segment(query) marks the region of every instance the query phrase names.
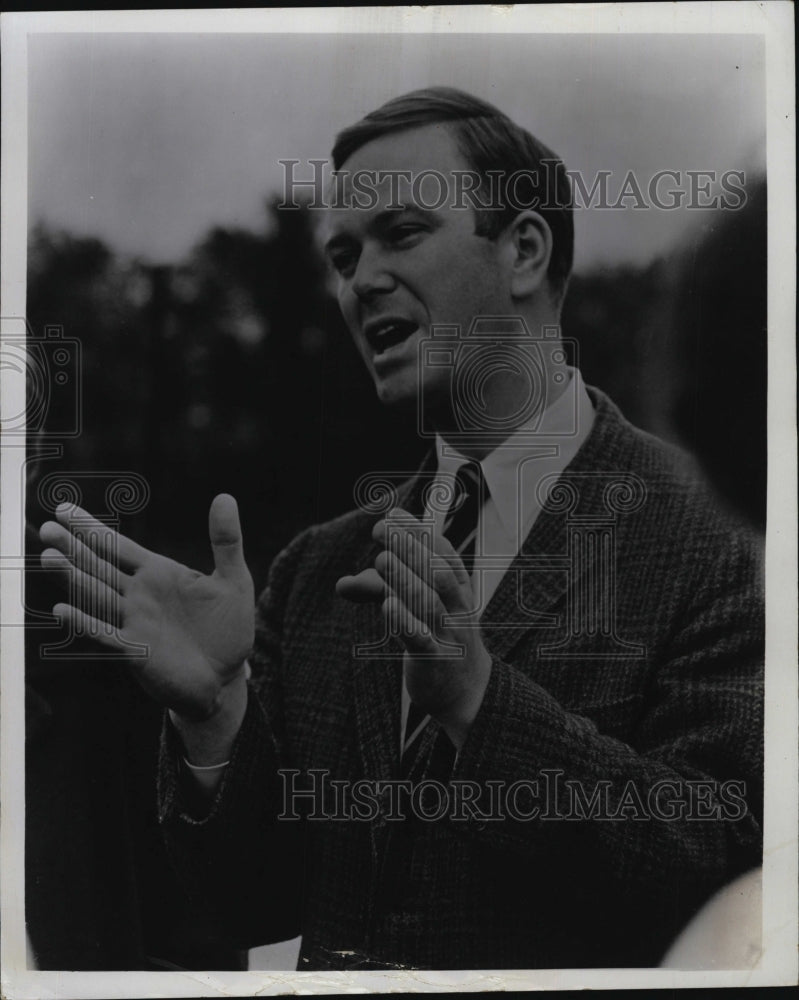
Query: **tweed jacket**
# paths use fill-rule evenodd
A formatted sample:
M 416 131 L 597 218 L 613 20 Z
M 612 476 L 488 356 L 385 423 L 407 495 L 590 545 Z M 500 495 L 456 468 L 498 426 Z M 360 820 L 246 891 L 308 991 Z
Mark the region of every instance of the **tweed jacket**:
M 335 593 L 336 579 L 371 566 L 378 550 L 369 533 L 378 515 L 357 511 L 305 531 L 276 559 L 259 605 L 249 704 L 227 771 L 210 810 L 196 811 L 178 768 L 180 746 L 168 723 L 164 728 L 159 777 L 160 816 L 171 855 L 190 886 L 214 899 L 237 946 L 251 946 L 302 934 L 299 968 L 536 968 L 656 965 L 673 937 L 714 890 L 761 861 L 763 592 L 759 545 L 721 511 L 680 453 L 630 425 L 606 396 L 589 387 L 597 418 L 586 442 L 557 481 L 520 552 L 484 612 L 480 627 L 493 664 L 484 700 L 457 758 L 450 785 L 496 791 L 497 799 L 426 821 L 397 821 L 389 782 L 398 778 L 402 651 L 395 638 L 386 640 L 379 607 L 348 604 Z M 331 786 L 319 791 L 322 774 L 346 791 L 359 781 L 377 790 L 367 809 L 330 813 Z M 400 491 L 401 504 L 418 510 L 426 467 Z M 286 798 L 289 789 L 312 791 L 304 798 Z

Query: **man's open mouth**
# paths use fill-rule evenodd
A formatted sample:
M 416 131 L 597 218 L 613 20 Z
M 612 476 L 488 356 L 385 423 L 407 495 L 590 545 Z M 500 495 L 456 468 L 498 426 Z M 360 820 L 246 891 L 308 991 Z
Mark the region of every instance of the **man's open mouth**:
M 382 354 L 387 350 L 403 342 L 418 329 L 418 324 L 410 320 L 395 318 L 378 321 L 366 325 L 365 332 L 368 341 L 376 355 Z

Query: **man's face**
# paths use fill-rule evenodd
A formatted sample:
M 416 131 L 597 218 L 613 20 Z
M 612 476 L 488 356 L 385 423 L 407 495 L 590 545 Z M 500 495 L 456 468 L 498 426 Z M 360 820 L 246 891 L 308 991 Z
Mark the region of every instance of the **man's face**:
M 445 179 L 447 196 L 441 208 L 424 207 L 440 200 L 438 184 L 430 178 L 418 184 L 387 179 L 376 185 L 376 205 L 365 208 L 352 204 L 350 187 L 344 185 L 347 207 L 329 209 L 325 248 L 337 276 L 337 294 L 342 313 L 371 374 L 381 401 L 387 404 L 414 405 L 421 385 L 427 408 L 450 412 L 451 373 L 444 367 L 420 365 L 420 342 L 429 338 L 432 324 L 457 324 L 464 335 L 477 315 L 506 315 L 513 311 L 501 243 L 475 235 L 475 216 L 473 208 L 453 206 L 456 188 L 452 171 L 470 169 L 446 126 L 431 125 L 376 139 L 355 152 L 341 167 L 352 177 L 358 171 L 409 171 L 413 177 L 434 169 Z

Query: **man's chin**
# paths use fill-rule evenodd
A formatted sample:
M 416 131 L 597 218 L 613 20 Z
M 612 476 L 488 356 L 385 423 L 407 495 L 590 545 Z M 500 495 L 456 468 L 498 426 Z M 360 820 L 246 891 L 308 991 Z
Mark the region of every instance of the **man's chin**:
M 382 405 L 398 412 L 412 412 L 416 410 L 418 393 L 416 384 L 409 385 L 403 381 L 388 379 L 384 380 L 376 379 L 375 386 L 378 398 Z

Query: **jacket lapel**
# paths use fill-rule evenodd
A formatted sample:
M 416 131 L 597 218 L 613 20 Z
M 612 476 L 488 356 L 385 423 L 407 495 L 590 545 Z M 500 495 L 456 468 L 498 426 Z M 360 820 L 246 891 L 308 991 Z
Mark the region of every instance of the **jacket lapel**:
M 597 558 L 597 550 L 589 546 L 583 551 L 577 552 L 579 525 L 596 524 L 598 519 L 613 517 L 604 502 L 608 486 L 625 468 L 618 465 L 617 432 L 622 422 L 621 415 L 606 396 L 592 387 L 587 387 L 596 411 L 595 421 L 590 434 L 572 461 L 553 483 L 546 504 L 539 514 L 520 551 L 503 577 L 481 619 L 484 641 L 490 653 L 504 658 L 530 629 L 557 629 L 563 626 L 566 612 L 564 599 L 569 589 L 590 574 Z
M 501 658 L 505 657 L 524 634 L 532 628 L 544 629 L 558 627 L 562 616 L 552 611 L 568 587 L 568 561 L 566 551 L 566 528 L 564 515 L 542 509 L 520 551 L 502 578 L 481 619 L 481 627 L 485 644 L 489 652 Z
M 364 775 L 374 779 L 397 778 L 399 773 L 402 667 L 403 647 L 397 638 L 387 636 L 380 606 L 375 604 L 352 604 L 351 634 L 354 638 L 353 657 L 353 684 L 356 728 Z M 397 505 L 417 516 L 422 516 L 424 489 L 436 471 L 435 453 L 431 448 L 417 472 L 397 488 Z M 357 568 L 358 572 L 372 566 L 381 548 L 380 544 L 369 540 Z

